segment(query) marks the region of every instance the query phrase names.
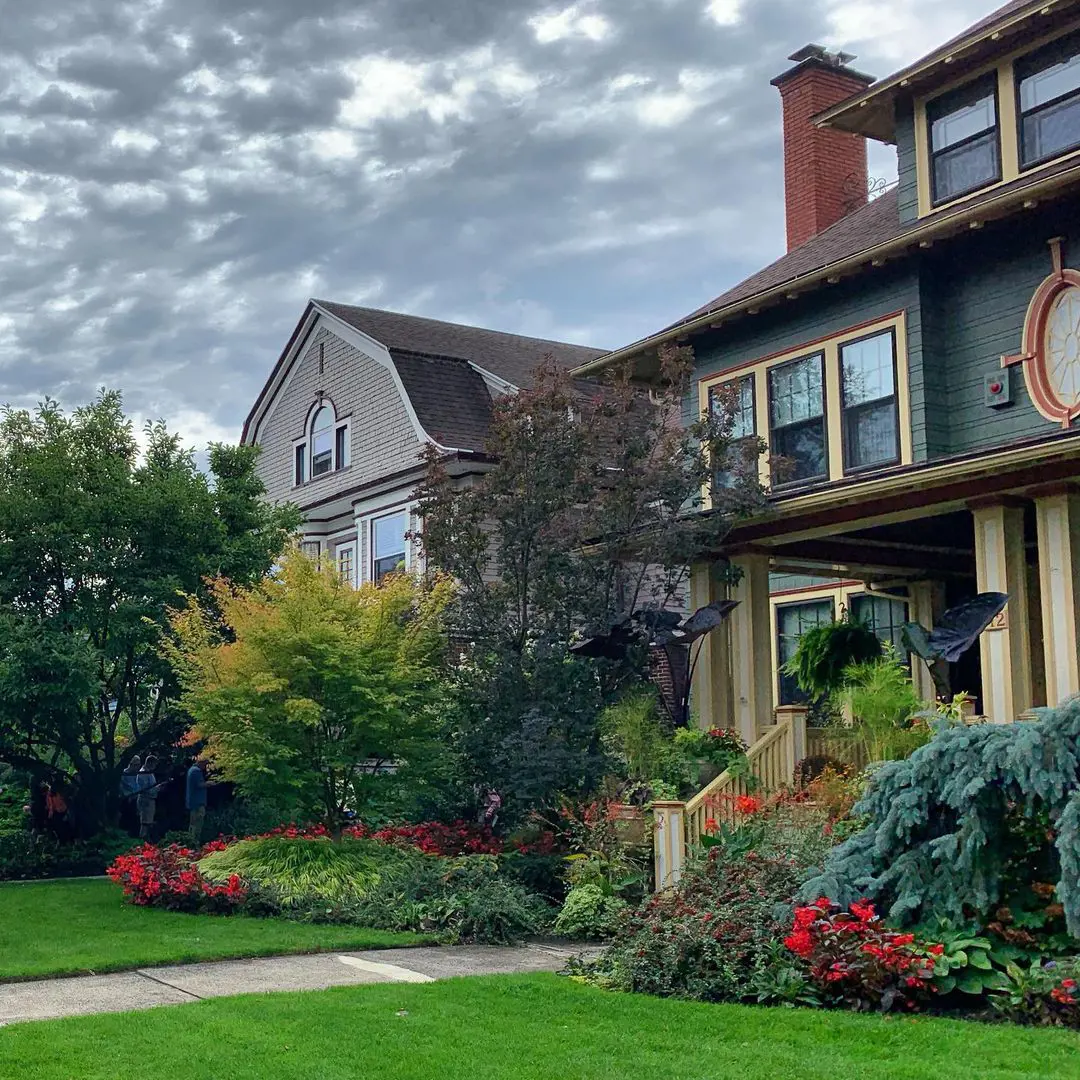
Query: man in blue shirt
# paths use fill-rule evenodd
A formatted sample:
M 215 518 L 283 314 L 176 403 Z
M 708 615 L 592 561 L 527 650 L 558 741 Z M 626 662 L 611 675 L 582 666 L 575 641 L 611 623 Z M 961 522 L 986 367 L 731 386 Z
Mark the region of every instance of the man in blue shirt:
M 201 761 L 195 760 L 187 771 L 186 780 L 185 806 L 189 812 L 189 827 L 192 844 L 197 847 L 200 843 L 207 804 L 205 767 Z

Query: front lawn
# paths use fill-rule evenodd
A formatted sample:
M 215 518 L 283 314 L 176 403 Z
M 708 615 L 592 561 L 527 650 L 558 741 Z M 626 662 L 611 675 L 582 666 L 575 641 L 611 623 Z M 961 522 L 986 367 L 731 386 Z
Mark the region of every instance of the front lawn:
M 231 1080 L 524 1080 L 625 1080 L 854 1080 L 960 1080 L 1076 1080 L 1080 1037 L 1073 1033 L 911 1017 L 894 1019 L 832 1012 L 709 1005 L 605 992 L 547 975 L 469 978 L 424 985 L 376 985 L 297 994 L 256 995 L 134 1013 L 15 1025 L 0 1031 L 0 1076 L 41 1080 L 111 1080 L 144 1072 L 148 1061 L 167 1061 L 170 1076 L 183 1080 L 227 1077 Z
M 202 960 L 335 950 L 354 950 L 416 944 L 424 940 L 417 935 L 393 933 L 345 925 L 308 925 L 283 919 L 196 915 L 136 907 L 125 902 L 119 887 L 106 879 L 0 885 L 0 979 L 108 971 Z

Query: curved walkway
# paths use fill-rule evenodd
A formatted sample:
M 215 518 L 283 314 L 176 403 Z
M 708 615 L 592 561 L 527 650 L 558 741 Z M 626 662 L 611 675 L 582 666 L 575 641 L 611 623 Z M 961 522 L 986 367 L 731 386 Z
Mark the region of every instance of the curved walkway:
M 423 947 L 347 953 L 329 953 L 210 962 L 105 974 L 0 984 L 0 1026 L 21 1021 L 151 1008 L 238 994 L 325 989 L 333 986 L 388 982 L 426 982 L 459 976 L 559 971 L 577 950 L 559 945 L 534 944 L 511 947 L 479 946 Z

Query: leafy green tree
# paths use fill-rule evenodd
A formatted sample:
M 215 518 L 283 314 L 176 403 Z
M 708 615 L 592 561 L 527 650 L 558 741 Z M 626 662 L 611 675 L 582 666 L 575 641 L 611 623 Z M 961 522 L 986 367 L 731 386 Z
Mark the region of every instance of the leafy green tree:
M 0 760 L 40 781 L 69 783 L 78 828 L 89 834 L 116 817 L 120 772 L 135 753 L 171 746 L 184 731 L 185 721 L 175 706 L 176 683 L 156 647 L 168 608 L 182 592 L 199 593 L 204 577 L 221 574 L 242 584 L 259 579 L 275 559 L 300 521 L 295 509 L 269 507 L 254 471 L 256 450 L 218 445 L 210 447 L 208 475 L 199 470 L 191 453 L 160 423 L 147 427 L 145 453 L 141 453 L 117 393 L 103 392 L 95 402 L 68 415 L 50 400 L 34 411 L 7 409 L 0 424 Z
M 320 819 L 338 834 L 348 811 L 392 779 L 378 774 L 393 765 L 393 780 L 404 781 L 438 752 L 432 710 L 446 650 L 441 616 L 452 590 L 444 580 L 423 589 L 408 575 L 390 575 L 380 584 L 353 588 L 296 551 L 285 557 L 278 572 L 248 589 L 234 589 L 222 579 L 212 584 L 209 601 L 193 597 L 171 617 L 173 634 L 165 648 L 183 687 L 182 701 L 219 772 L 245 792 L 299 819 Z
M 683 410 L 692 388 L 693 353 L 688 349 L 665 349 L 656 382 L 648 396 L 622 372 L 600 385 L 575 381 L 549 361 L 538 367 L 531 388 L 503 398 L 495 405 L 487 448 L 495 466 L 466 487 L 448 473 L 437 451 L 429 447 L 427 479 L 420 492 L 426 564 L 452 576 L 460 585 L 449 620 L 467 658 L 456 671 L 452 734 L 469 768 L 468 780 L 500 791 L 511 818 L 552 801 L 557 792 L 582 792 L 594 787 L 607 765 L 596 724 L 601 710 L 648 671 L 646 650 L 630 648 L 624 660 L 594 661 L 573 656 L 568 647 L 586 635 L 603 631 L 636 610 L 684 604 L 691 562 L 704 551 L 718 552 L 734 521 L 763 507 L 764 496 L 758 480 L 759 441 L 734 439 L 734 400 L 723 394 L 709 414 L 683 423 Z

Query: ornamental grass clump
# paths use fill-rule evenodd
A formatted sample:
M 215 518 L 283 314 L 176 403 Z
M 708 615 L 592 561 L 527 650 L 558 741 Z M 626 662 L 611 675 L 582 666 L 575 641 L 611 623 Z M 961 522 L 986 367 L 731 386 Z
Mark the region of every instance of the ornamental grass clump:
M 371 841 L 346 839 L 336 842 L 324 837 L 294 837 L 282 835 L 243 840 L 207 855 L 198 862 L 198 870 L 210 882 L 223 882 L 235 876 L 272 894 L 283 909 L 317 905 L 338 906 L 359 900 L 376 884 L 388 865 L 401 858 L 393 848 Z

